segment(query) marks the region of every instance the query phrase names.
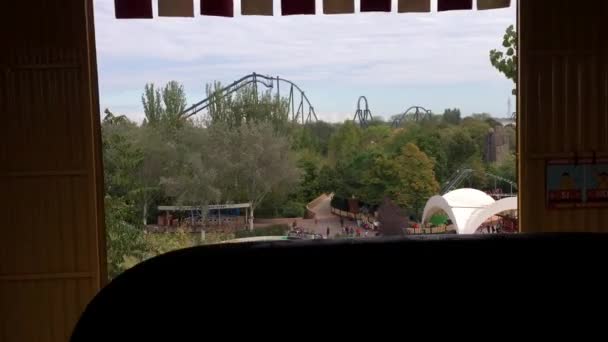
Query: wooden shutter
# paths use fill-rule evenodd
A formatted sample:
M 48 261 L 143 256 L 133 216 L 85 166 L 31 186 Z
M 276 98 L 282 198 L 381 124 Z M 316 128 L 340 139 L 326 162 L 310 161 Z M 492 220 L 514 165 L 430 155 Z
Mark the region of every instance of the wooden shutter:
M 605 38 L 606 29 L 605 20 L 608 6 L 605 1 L 535 0 L 531 1 L 519 1 L 520 67 L 518 106 L 519 149 L 519 215 L 522 232 L 591 232 L 608 231 L 608 208 L 548 209 L 546 203 L 545 176 L 545 164 L 548 159 L 592 157 L 593 151 L 598 156 L 608 156 L 608 60 L 606 52 L 608 42 Z
M 103 182 L 101 162 L 100 129 L 93 23 L 92 0 L 33 0 L 29 1 L 3 1 L 0 6 L 0 111 L 2 130 L 0 134 L 0 303 L 0 340 L 4 342 L 15 341 L 66 341 L 81 312 L 105 281 L 105 268 L 103 216 Z

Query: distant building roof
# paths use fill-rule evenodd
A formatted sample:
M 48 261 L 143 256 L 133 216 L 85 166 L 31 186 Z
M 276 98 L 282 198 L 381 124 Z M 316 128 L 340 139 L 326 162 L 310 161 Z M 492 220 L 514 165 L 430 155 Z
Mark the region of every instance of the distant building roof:
M 251 207 L 249 203 L 239 203 L 237 204 L 231 204 L 209 205 L 207 207 L 208 210 L 228 209 L 247 208 Z M 199 206 L 158 206 L 158 211 L 183 211 L 200 210 L 203 208 Z

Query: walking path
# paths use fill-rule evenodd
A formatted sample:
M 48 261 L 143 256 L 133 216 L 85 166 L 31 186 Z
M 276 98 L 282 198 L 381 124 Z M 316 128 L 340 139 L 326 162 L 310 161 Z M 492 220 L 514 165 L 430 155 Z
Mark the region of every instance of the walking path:
M 326 236 L 328 226 L 330 229 L 330 237 L 333 237 L 337 234 L 341 233 L 342 230 L 339 217 L 331 213 L 331 196 L 327 196 L 319 201 L 314 207 L 310 207 L 310 209 L 315 215 L 315 219 L 293 218 L 265 219 L 256 220 L 255 227 L 261 227 L 273 224 L 286 224 L 291 227 L 294 220 L 297 222 L 297 226 L 309 231 Z M 346 218 L 344 220 L 344 225 L 354 227 L 356 223 Z

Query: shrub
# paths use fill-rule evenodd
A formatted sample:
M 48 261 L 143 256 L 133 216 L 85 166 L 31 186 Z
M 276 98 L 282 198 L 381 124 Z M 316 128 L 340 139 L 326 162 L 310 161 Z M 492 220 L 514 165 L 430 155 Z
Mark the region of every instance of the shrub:
M 265 227 L 257 228 L 251 231 L 249 230 L 243 230 L 235 232 L 235 238 L 241 238 L 261 236 L 282 236 L 286 235 L 286 234 L 289 229 L 288 225 L 280 224 L 278 225 L 273 225 Z
M 149 233 L 144 235 L 144 239 L 146 244 L 147 253 L 147 257 L 152 257 L 172 251 L 194 246 L 196 242 L 194 238 L 191 234 L 180 228 L 174 232 L 160 233 Z
M 431 224 L 435 226 L 445 225 L 448 219 L 448 216 L 444 214 L 434 214 L 430 219 Z
M 348 201 L 347 199 L 336 196 L 332 196 L 334 197 L 331 200 L 331 207 L 341 210 L 346 211 L 350 210 L 349 209 L 348 205 Z
M 305 212 L 305 204 L 298 202 L 292 201 L 288 201 L 282 208 L 282 217 L 291 218 L 299 217 L 303 217 Z

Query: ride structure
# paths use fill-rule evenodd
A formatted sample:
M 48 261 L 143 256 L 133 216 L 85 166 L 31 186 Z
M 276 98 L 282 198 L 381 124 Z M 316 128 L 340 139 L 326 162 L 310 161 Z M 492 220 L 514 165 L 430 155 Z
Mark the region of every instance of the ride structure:
M 358 121 L 361 128 L 366 128 L 373 119 L 372 114 L 369 108 L 368 99 L 364 96 L 360 96 L 357 102 L 357 109 L 354 116 L 353 121 Z M 363 110 L 361 107 L 361 102 L 363 99 L 365 108 Z
M 468 180 L 470 181 L 472 176 L 476 173 L 481 173 L 486 176 L 490 177 L 494 182 L 494 191 L 488 194 L 495 198 L 499 198 L 512 197 L 517 196 L 517 184 L 514 182 L 505 178 L 486 172 L 482 172 L 471 169 L 462 169 L 455 172 L 445 184 L 441 190 L 441 194 L 443 195 L 459 188 L 464 183 Z M 501 188 L 497 186 L 500 183 L 504 183 L 508 184 L 509 188 L 509 193 L 505 193 L 501 191 L 495 191 Z
M 305 124 L 318 121 L 315 110 L 305 93 L 298 85 L 291 81 L 282 78 L 278 76 L 274 77 L 262 75 L 257 73 L 253 73 L 243 77 L 224 87 L 216 91 L 210 96 L 190 106 L 181 113 L 180 117 L 185 119 L 190 118 L 208 108 L 216 101 L 221 99 L 234 93 L 240 89 L 247 86 L 253 86 L 256 94 L 257 94 L 259 84 L 268 89 L 276 89 L 276 97 L 281 100 L 281 84 L 284 84 L 288 90 L 288 114 L 290 115 L 292 122 L 297 123 Z
M 404 122 L 409 121 L 419 122 L 432 117 L 432 111 L 420 106 L 412 106 L 396 118 L 393 121 L 391 127 L 397 128 L 401 126 Z

